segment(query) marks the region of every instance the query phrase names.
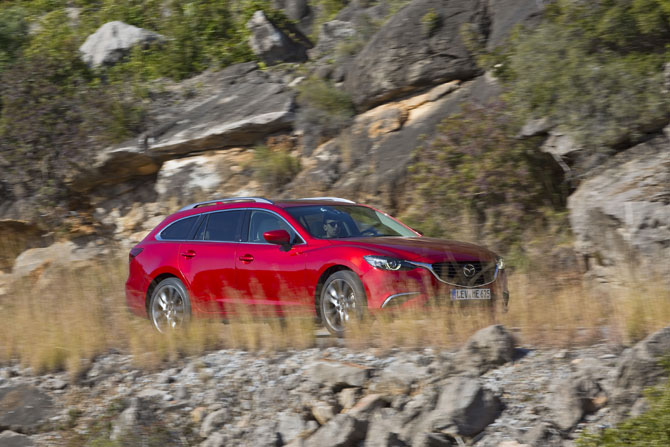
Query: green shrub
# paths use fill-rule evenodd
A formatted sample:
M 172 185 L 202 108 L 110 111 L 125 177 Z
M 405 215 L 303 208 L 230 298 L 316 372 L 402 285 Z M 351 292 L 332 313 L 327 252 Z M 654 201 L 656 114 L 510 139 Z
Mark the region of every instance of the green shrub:
M 670 445 L 670 381 L 666 381 L 664 385 L 647 390 L 646 397 L 649 404 L 649 410 L 637 417 L 628 420 L 613 428 L 609 428 L 598 434 L 584 433 L 577 441 L 578 447 L 625 447 L 629 446 L 642 447 L 658 447 Z
M 670 98 L 665 91 L 663 69 L 668 59 L 667 43 L 670 39 L 670 9 L 668 0 L 611 0 L 596 2 L 561 0 L 548 7 L 547 20 L 534 30 L 518 32 L 512 40 L 509 54 L 502 60 L 509 90 L 507 100 L 522 117 L 547 117 L 563 126 L 587 147 L 612 146 L 638 139 L 642 134 L 660 128 L 670 116 Z
M 484 108 L 464 104 L 462 113 L 446 119 L 438 126 L 432 139 L 415 151 L 415 161 L 410 167 L 409 183 L 405 189 L 414 191 L 413 202 L 419 211 L 408 220 L 429 235 L 451 238 L 456 236 L 475 238 L 505 250 L 521 243 L 526 232 L 538 226 L 546 227 L 550 216 L 556 219 L 555 210 L 564 209 L 566 192 L 560 188 L 561 177 L 553 162 L 537 150 L 537 141 L 515 139 L 519 124 L 505 111 L 505 104 L 500 103 Z M 461 230 L 464 226 L 471 230 L 472 234 L 463 234 Z
M 254 149 L 254 155 L 252 167 L 255 178 L 269 189 L 274 190 L 280 188 L 294 179 L 301 169 L 301 164 L 299 159 L 281 150 L 273 150 L 265 146 L 259 146 Z
M 20 49 L 26 43 L 28 36 L 28 29 L 27 12 L 19 6 L 11 6 L 11 7 L 0 9 L 0 73 L 9 65 L 15 61 Z

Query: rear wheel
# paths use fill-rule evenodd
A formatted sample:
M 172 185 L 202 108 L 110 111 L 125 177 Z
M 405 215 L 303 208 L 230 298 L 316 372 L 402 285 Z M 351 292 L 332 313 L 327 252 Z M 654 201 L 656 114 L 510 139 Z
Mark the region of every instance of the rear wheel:
M 341 338 L 344 335 L 347 324 L 362 319 L 367 311 L 367 302 L 363 286 L 357 275 L 351 271 L 338 271 L 329 277 L 326 281 L 322 289 L 320 299 L 320 312 L 323 324 L 330 333 Z
M 167 278 L 160 282 L 154 290 L 150 299 L 149 308 L 149 316 L 154 326 L 159 332 L 164 333 L 179 329 L 187 324 L 191 317 L 191 307 L 188 293 L 182 282 L 176 278 Z

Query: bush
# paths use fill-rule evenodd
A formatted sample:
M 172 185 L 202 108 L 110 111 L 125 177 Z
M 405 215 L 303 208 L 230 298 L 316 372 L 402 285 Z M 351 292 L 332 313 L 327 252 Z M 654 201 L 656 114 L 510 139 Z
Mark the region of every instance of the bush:
M 563 126 L 587 147 L 614 146 L 636 140 L 645 133 L 659 129 L 670 117 L 670 98 L 664 90 L 664 65 L 669 59 L 666 45 L 670 38 L 670 8 L 667 0 L 611 0 L 596 2 L 561 0 L 547 7 L 547 20 L 534 30 L 518 32 L 512 40 L 509 54 L 500 53 L 509 92 L 507 99 L 520 115 L 527 118 L 547 117 Z
M 577 446 L 582 447 L 617 447 L 621 446 L 654 447 L 666 446 L 670 445 L 670 380 L 660 387 L 647 390 L 646 397 L 650 407 L 648 411 L 639 416 L 626 421 L 614 428 L 609 428 L 598 434 L 584 434 L 578 439 Z
M 328 81 L 316 79 L 309 79 L 298 85 L 298 103 L 300 107 L 298 114 L 298 127 L 304 131 L 303 146 L 311 151 L 324 141 L 336 136 L 338 132 L 349 124 L 355 113 L 353 103 L 349 95 Z
M 11 6 L 10 8 L 0 9 L 0 73 L 9 65 L 14 62 L 21 48 L 27 40 L 28 36 L 28 29 L 27 12 L 19 6 Z
M 505 105 L 500 103 L 484 108 L 464 104 L 462 113 L 445 119 L 437 128 L 434 137 L 415 152 L 415 162 L 410 167 L 408 190 L 414 191 L 413 202 L 420 211 L 409 219 L 429 235 L 454 238 L 455 235 L 483 240 L 503 250 L 520 244 L 526 231 L 543 222 L 547 225 L 547 217 L 564 208 L 566 193 L 560 186 L 561 177 L 554 162 L 537 150 L 537 141 L 515 139 L 519 126 L 512 117 L 504 112 Z M 473 234 L 464 234 L 459 230 L 465 222 Z
M 273 150 L 265 146 L 260 146 L 254 149 L 253 168 L 255 178 L 269 189 L 274 190 L 280 188 L 294 179 L 301 169 L 301 164 L 299 159 L 281 150 Z

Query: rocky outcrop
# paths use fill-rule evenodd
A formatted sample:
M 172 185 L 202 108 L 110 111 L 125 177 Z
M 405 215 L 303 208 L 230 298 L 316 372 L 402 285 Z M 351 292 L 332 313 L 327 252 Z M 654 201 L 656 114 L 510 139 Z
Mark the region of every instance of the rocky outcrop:
M 531 27 L 539 23 L 543 11 L 545 6 L 548 2 L 544 0 L 489 0 L 488 10 L 491 18 L 490 31 L 486 46 L 488 50 L 492 50 L 502 45 L 509 34 L 515 26 L 519 25 Z
M 347 71 L 345 84 L 357 107 L 364 110 L 410 91 L 453 80 L 468 80 L 478 75 L 480 71 L 461 38 L 461 27 L 468 26 L 485 37 L 488 33 L 489 19 L 486 10 L 486 2 L 482 0 L 464 2 L 457 0 L 440 1 L 436 0 L 414 0 L 390 19 L 356 57 Z
M 101 26 L 95 33 L 88 36 L 84 43 L 79 49 L 84 62 L 91 66 L 96 67 L 104 65 L 112 65 L 116 63 L 129 53 L 132 48 L 139 45 L 144 47 L 164 41 L 164 37 L 154 32 L 143 29 L 118 21 L 112 21 Z
M 651 140 L 619 154 L 592 176 L 581 183 L 578 189 L 569 198 L 568 204 L 572 229 L 576 237 L 575 249 L 585 257 L 591 275 L 606 281 L 630 281 L 632 274 L 641 280 L 656 275 L 661 279 L 670 277 L 670 198 L 670 140 L 664 136 L 659 136 Z
M 293 34 L 298 36 L 298 40 L 293 39 L 269 20 L 263 11 L 256 11 L 247 24 L 247 28 L 251 31 L 251 37 L 249 42 L 252 50 L 262 61 L 269 65 L 272 65 L 284 62 L 303 62 L 307 60 L 307 49 L 312 46 L 308 39 L 295 29 Z
M 7 270 L 11 270 L 15 259 L 20 253 L 27 249 L 42 246 L 48 241 L 43 237 L 45 233 L 40 227 L 28 221 L 8 219 L 0 219 L 0 271 Z

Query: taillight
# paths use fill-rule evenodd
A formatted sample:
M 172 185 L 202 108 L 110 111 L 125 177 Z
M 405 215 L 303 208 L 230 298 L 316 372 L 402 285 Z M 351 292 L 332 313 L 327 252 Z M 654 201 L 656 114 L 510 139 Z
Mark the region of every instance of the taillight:
M 137 247 L 135 247 L 131 249 L 129 253 L 129 261 L 130 261 L 137 256 L 143 251 L 143 248 Z

